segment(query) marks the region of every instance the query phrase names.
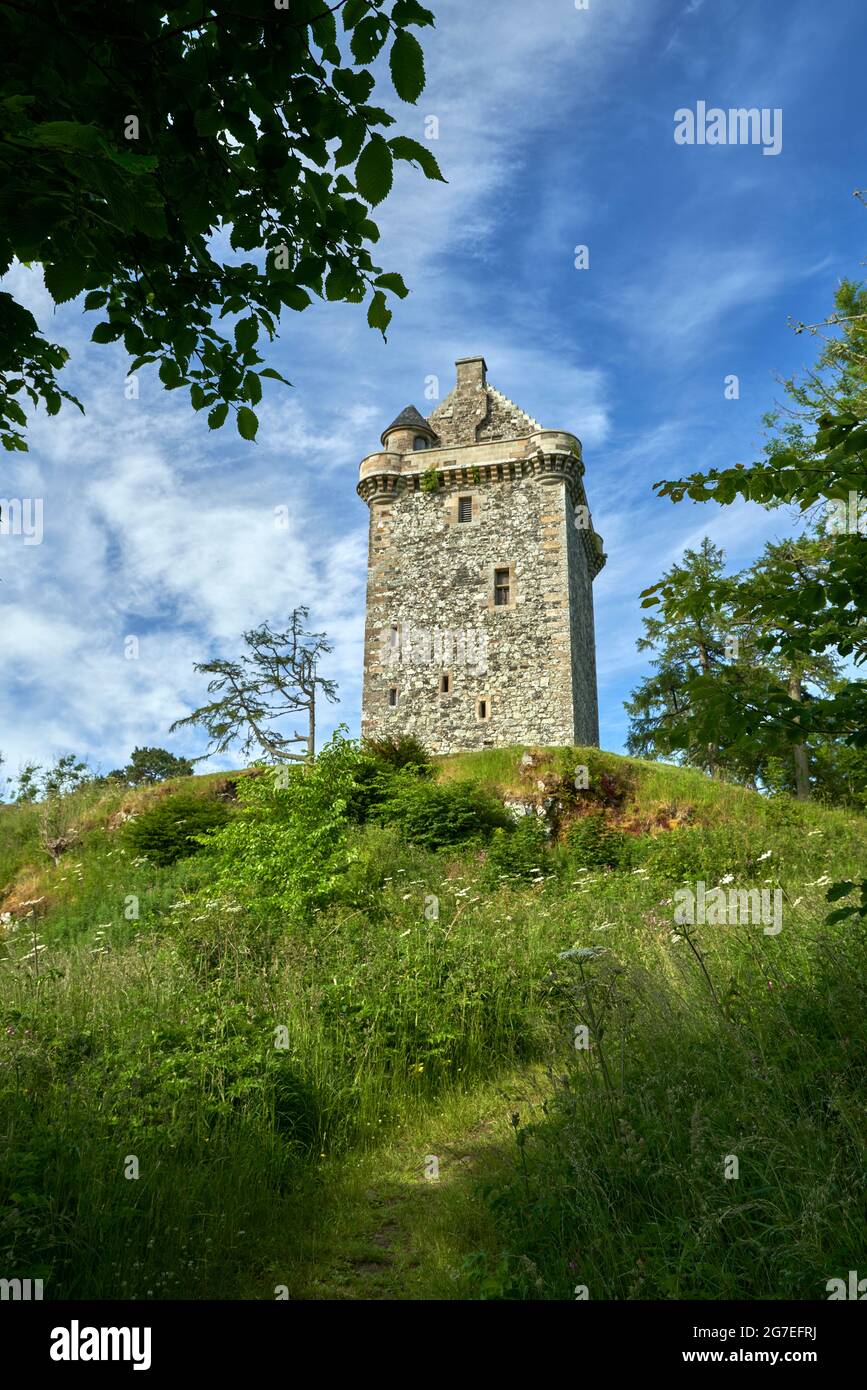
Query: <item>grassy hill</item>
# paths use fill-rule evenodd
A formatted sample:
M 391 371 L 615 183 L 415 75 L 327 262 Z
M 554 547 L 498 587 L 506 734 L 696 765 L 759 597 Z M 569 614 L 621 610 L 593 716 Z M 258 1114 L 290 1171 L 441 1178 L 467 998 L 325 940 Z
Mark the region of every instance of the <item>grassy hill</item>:
M 0 806 L 0 1263 L 6 1277 L 44 1277 L 47 1297 L 338 1298 L 564 1299 L 586 1286 L 590 1298 L 823 1298 L 826 1281 L 863 1262 L 865 1225 L 865 1010 L 867 950 L 859 918 L 827 925 L 826 883 L 865 875 L 867 821 L 850 813 L 760 796 L 686 770 L 580 749 L 513 749 L 441 758 L 427 778 L 339 758 L 280 797 L 262 777 L 196 776 L 137 792 L 86 786 L 50 809 L 57 862 L 43 849 L 46 808 Z M 782 890 L 782 931 L 771 935 L 756 921 L 682 926 L 674 921 L 674 893 L 698 885 Z M 155 807 L 196 822 L 190 796 L 221 812 L 214 840 L 167 864 L 142 836 Z M 526 811 L 513 831 L 503 801 Z

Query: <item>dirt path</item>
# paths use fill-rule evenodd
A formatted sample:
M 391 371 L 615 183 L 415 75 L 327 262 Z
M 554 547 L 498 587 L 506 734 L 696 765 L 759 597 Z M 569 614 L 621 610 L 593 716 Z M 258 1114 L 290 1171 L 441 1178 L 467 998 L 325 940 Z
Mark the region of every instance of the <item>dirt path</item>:
M 498 1236 L 491 1212 L 479 1196 L 478 1185 L 498 1173 L 513 1172 L 517 1154 L 510 1116 L 517 1111 L 527 1123 L 543 1097 L 538 1073 L 520 1073 L 466 1095 L 449 1097 L 375 1152 L 344 1160 L 322 1178 L 327 1206 L 314 1247 L 299 1270 L 298 1297 L 307 1299 L 372 1300 L 454 1299 L 458 1294 L 464 1263 L 481 1252 L 495 1258 L 499 1252 Z

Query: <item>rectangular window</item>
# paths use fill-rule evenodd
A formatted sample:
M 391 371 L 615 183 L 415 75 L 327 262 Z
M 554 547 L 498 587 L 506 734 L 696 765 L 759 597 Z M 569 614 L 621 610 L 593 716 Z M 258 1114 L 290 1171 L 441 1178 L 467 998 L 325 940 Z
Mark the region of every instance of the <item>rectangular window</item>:
M 478 699 L 477 706 L 477 715 L 478 719 L 484 721 L 489 718 L 490 706 L 487 698 Z
M 388 691 L 388 703 L 390 707 L 395 707 L 397 703 L 397 687 L 390 687 Z
M 441 676 L 440 687 L 441 694 L 447 694 L 451 693 L 451 687 L 450 672 L 444 672 Z
M 510 572 L 509 568 L 496 568 L 494 574 L 494 597 L 496 606 L 507 606 L 510 601 Z
M 468 523 L 472 521 L 472 497 L 465 497 L 463 496 L 458 498 L 458 523 Z

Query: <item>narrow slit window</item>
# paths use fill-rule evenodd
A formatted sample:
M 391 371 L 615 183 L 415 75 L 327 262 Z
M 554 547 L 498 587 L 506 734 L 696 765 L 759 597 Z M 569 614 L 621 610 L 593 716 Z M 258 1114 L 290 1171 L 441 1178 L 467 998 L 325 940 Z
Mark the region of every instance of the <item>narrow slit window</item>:
M 496 568 L 494 574 L 494 597 L 496 606 L 508 606 L 510 601 L 510 572 L 509 568 Z
M 441 675 L 440 690 L 442 694 L 447 694 L 451 693 L 451 684 L 450 673 L 446 672 Z
M 479 719 L 483 721 L 487 720 L 489 717 L 489 701 L 485 698 L 478 700 L 477 709 L 477 714 Z
M 458 519 L 459 523 L 468 523 L 472 521 L 472 497 L 465 497 L 463 496 L 458 498 Z
M 395 707 L 397 704 L 397 687 L 392 686 L 388 690 L 388 703 L 389 707 Z

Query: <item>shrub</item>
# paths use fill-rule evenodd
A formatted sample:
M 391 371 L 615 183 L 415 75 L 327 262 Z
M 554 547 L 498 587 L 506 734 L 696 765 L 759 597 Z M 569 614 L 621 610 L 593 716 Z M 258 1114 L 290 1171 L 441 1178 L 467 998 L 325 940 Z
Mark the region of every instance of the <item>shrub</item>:
M 495 829 L 489 846 L 484 878 L 487 885 L 494 887 L 506 879 L 531 880 L 547 867 L 550 856 L 545 828 L 540 817 L 531 814 L 523 816 L 513 830 Z
M 210 847 L 215 869 L 214 889 L 242 903 L 254 903 L 266 910 L 305 915 L 333 900 L 350 865 L 348 842 L 354 800 L 359 794 L 358 776 L 365 762 L 357 744 L 338 731 L 312 764 L 289 769 L 286 779 L 269 776 L 246 779 L 238 787 L 243 810 L 217 833 Z
M 395 738 L 367 739 L 362 741 L 352 772 L 354 786 L 348 791 L 347 812 L 351 820 L 362 825 L 380 808 L 394 790 L 395 774 L 401 770 L 419 776 L 430 776 L 432 769 L 429 756 L 421 743 L 413 736 L 403 735 Z
M 566 841 L 567 856 L 574 866 L 590 868 L 595 867 L 624 867 L 629 861 L 629 846 L 625 835 L 608 827 L 603 813 L 594 813 L 574 822 L 567 832 Z
M 374 759 L 396 770 L 409 767 L 430 773 L 431 767 L 431 758 L 423 744 L 415 736 L 403 734 L 398 737 L 366 738 L 361 743 L 362 752 L 370 754 Z
M 441 785 L 421 780 L 405 771 L 397 775 L 392 792 L 379 810 L 383 822 L 398 825 L 410 842 L 432 849 L 466 843 L 474 839 L 487 840 L 496 827 L 508 828 L 512 823 L 501 803 L 472 782 L 454 782 Z
M 199 852 L 202 846 L 196 838 L 225 825 L 231 813 L 223 802 L 186 794 L 179 794 L 162 800 L 143 812 L 126 826 L 124 839 L 131 850 L 162 867 Z

